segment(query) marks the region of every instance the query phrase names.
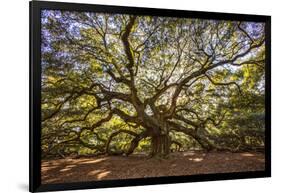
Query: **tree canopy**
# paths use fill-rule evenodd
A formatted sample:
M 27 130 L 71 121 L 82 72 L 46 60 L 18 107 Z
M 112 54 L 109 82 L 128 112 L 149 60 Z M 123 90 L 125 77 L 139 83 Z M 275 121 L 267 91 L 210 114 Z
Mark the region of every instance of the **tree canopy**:
M 176 151 L 194 148 L 208 150 L 227 150 L 232 151 L 261 149 L 264 145 L 265 46 L 264 23 L 184 18 L 141 16 L 114 14 L 42 10 L 42 47 L 42 100 L 42 148 L 43 156 L 51 156 L 73 154 L 116 154 L 129 155 L 135 151 L 148 152 L 152 155 L 168 155 L 170 151 Z

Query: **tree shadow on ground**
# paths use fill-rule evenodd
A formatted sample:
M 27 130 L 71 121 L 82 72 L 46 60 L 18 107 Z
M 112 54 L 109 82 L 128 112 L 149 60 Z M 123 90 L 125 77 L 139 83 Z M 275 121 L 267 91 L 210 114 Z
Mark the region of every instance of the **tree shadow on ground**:
M 197 174 L 220 173 L 251 171 L 259 171 L 264 170 L 264 154 L 258 153 L 251 153 L 247 152 L 241 153 L 217 152 L 208 153 L 198 152 L 176 152 L 178 153 L 173 153 L 166 159 L 147 158 L 146 156 L 134 155 L 128 157 L 120 156 L 103 156 L 88 158 L 69 158 L 53 160 L 42 160 L 42 183 L 63 183 L 87 181 L 108 180 L 117 179 L 140 178 L 150 177 L 169 176 L 194 175 Z

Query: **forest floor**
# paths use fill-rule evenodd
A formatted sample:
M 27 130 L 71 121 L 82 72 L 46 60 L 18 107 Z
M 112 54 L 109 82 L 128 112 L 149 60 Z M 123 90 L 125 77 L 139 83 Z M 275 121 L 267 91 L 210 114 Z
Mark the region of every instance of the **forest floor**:
M 89 181 L 116 179 L 141 178 L 149 177 L 170 176 L 192 175 L 196 174 L 219 173 L 253 171 L 261 171 L 265 169 L 264 154 L 258 153 L 248 153 L 250 152 L 240 153 L 214 152 L 210 153 L 196 152 L 176 152 L 178 153 L 173 153 L 166 159 L 149 158 L 143 155 L 132 155 L 128 157 L 118 156 L 104 156 L 81 158 L 71 158 L 47 160 L 42 160 L 42 184 L 57 183 L 61 183 Z

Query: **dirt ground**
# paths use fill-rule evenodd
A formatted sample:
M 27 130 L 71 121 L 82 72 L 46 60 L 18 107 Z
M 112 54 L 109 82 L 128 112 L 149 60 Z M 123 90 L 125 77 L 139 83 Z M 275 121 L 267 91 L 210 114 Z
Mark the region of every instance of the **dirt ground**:
M 70 158 L 51 160 L 43 160 L 41 169 L 42 173 L 42 184 L 57 183 L 62 183 L 88 181 L 115 179 L 139 178 L 165 176 L 175 176 L 201 174 L 214 173 L 239 172 L 246 171 L 261 171 L 265 169 L 264 158 L 264 154 L 254 153 L 236 153 L 214 152 L 210 153 L 196 152 L 177 152 L 170 155 L 168 159 L 161 159 L 151 158 L 141 155 L 133 155 L 128 157 L 116 156 L 102 156 L 87 158 Z

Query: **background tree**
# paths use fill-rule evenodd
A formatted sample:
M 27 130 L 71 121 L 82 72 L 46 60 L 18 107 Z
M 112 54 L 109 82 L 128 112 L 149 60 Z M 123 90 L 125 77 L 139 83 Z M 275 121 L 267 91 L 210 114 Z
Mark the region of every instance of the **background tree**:
M 264 79 L 265 51 L 264 23 L 259 23 L 160 17 L 57 11 L 42 11 L 42 145 L 43 155 L 65 155 L 69 153 L 88 154 L 130 154 L 136 151 L 150 152 L 152 156 L 167 156 L 172 149 L 177 150 L 200 147 L 206 150 L 250 150 L 263 148 L 264 140 Z

